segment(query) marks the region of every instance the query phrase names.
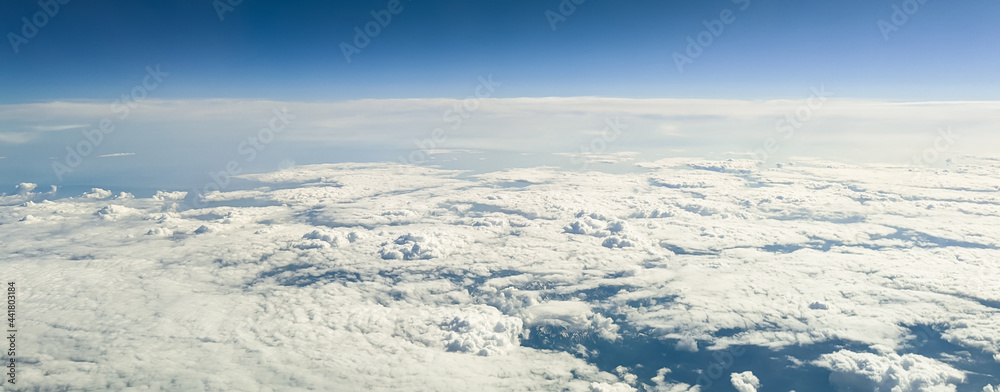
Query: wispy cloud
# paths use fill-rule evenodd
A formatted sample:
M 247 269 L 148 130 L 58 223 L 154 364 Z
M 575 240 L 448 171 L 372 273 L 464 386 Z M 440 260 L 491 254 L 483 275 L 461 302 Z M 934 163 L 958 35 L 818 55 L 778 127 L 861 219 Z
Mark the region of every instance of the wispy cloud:
M 9 144 L 23 144 L 28 142 L 32 140 L 32 135 L 28 133 L 22 132 L 10 132 L 6 133 L 0 133 L 0 143 Z
M 83 124 L 63 124 L 41 125 L 25 125 L 32 120 L 30 116 L 40 116 L 38 118 L 52 118 L 47 115 L 34 111 L 28 111 L 23 113 L 17 113 L 14 117 L 6 113 L 0 117 L 0 125 L 6 130 L 0 130 L 0 143 L 11 144 L 23 144 L 28 143 L 36 139 L 39 133 L 59 131 L 75 129 L 87 127 L 89 125 Z
M 31 129 L 42 132 L 67 130 L 86 127 L 89 125 L 83 124 L 70 124 L 68 125 L 40 125 L 32 126 Z
M 137 155 L 134 153 L 111 153 L 113 154 L 109 154 L 99 155 L 96 157 L 100 158 L 121 157 L 128 156 L 132 156 Z

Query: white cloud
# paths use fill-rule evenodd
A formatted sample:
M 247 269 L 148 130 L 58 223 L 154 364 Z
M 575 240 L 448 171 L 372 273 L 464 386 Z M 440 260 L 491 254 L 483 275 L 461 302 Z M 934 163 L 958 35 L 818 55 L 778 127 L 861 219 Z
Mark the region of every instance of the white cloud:
M 31 183 L 22 183 L 18 185 L 17 184 L 16 189 L 18 193 L 23 195 L 31 192 L 35 189 L 37 188 L 37 184 Z
M 633 392 L 637 390 L 625 383 L 616 383 L 612 384 L 606 383 L 599 383 L 595 382 L 590 385 L 590 392 Z
M 215 390 L 359 389 L 388 390 L 409 386 L 448 390 L 627 390 L 649 384 L 648 391 L 697 391 L 697 381 L 660 363 L 646 371 L 630 362 L 614 374 L 595 365 L 592 344 L 642 337 L 701 351 L 684 355 L 711 355 L 711 350 L 738 345 L 807 350 L 819 360 L 800 364 L 832 370 L 837 384 L 866 388 L 891 384 L 903 391 L 946 390 L 964 380 L 963 363 L 911 354 L 914 326 L 930 326 L 977 361 L 991 361 L 1000 351 L 999 288 L 1000 203 L 995 196 L 1000 170 L 995 161 L 963 157 L 946 170 L 885 165 L 865 166 L 801 160 L 780 169 L 763 169 L 740 162 L 673 159 L 644 163 L 645 171 L 615 174 L 536 167 L 473 175 L 453 171 L 386 163 L 304 166 L 245 178 L 254 187 L 206 195 L 210 208 L 185 207 L 186 192 L 159 192 L 151 198 L 134 198 L 95 188 L 81 197 L 44 201 L 34 185 L 23 184 L 14 196 L 0 195 L 0 238 L 4 245 L 4 270 L 32 293 L 22 328 L 33 332 L 24 347 L 24 383 L 43 390 L 121 388 L 137 384 Z M 733 385 L 750 391 L 768 383 L 769 373 L 731 373 Z M 843 341 L 873 350 L 824 352 L 827 343 Z M 580 343 L 582 350 L 532 348 L 547 341 Z M 605 246 L 608 238 L 628 239 L 633 246 Z
M 618 339 L 618 327 L 608 318 L 593 312 L 587 303 L 579 301 L 552 301 L 531 306 L 525 309 L 522 313 L 524 324 L 529 327 L 554 328 L 559 334 L 578 334 L 592 332 L 604 339 L 612 341 Z
M 157 191 L 153 198 L 155 200 L 159 201 L 182 200 L 187 196 L 187 192 L 179 191 L 168 192 L 162 191 Z
M 26 143 L 32 140 L 33 138 L 31 134 L 24 132 L 7 132 L 3 133 L 0 133 L 0 142 L 7 144 L 21 144 Z
M 389 260 L 395 259 L 406 260 L 424 260 L 442 257 L 452 252 L 452 248 L 455 241 L 443 240 L 436 236 L 408 233 L 397 237 L 391 241 L 383 242 L 379 252 L 382 259 Z
M 604 125 L 604 118 L 621 117 L 630 127 L 604 150 L 586 154 L 586 159 L 602 162 L 619 162 L 631 159 L 635 152 L 676 155 L 671 151 L 734 151 L 741 154 L 761 147 L 766 139 L 779 136 L 781 154 L 791 153 L 845 157 L 854 156 L 885 161 L 898 160 L 932 145 L 938 128 L 953 127 L 960 138 L 952 150 L 966 150 L 972 153 L 991 153 L 988 147 L 1000 141 L 992 127 L 1000 118 L 1000 102 L 926 102 L 898 103 L 833 98 L 812 116 L 803 128 L 787 140 L 775 128 L 775 121 L 793 112 L 800 102 L 787 100 L 755 101 L 687 99 L 632 99 L 585 97 L 564 98 L 494 98 L 481 100 L 481 107 L 460 125 L 442 119 L 442 112 L 461 101 L 449 99 L 392 99 L 316 103 L 304 102 L 213 100 L 147 100 L 119 127 L 141 137 L 171 133 L 166 143 L 152 146 L 129 142 L 125 147 L 146 156 L 163 149 L 181 151 L 195 140 L 230 150 L 271 118 L 273 108 L 286 107 L 297 117 L 275 143 L 316 143 L 332 146 L 377 146 L 388 149 L 426 149 L 432 152 L 464 150 L 577 154 Z M 39 128 L 64 129 L 72 124 L 92 123 L 109 115 L 108 103 L 87 101 L 0 105 L 0 125 L 10 130 L 0 133 L 0 142 L 21 144 L 39 140 Z M 75 131 L 59 135 L 48 135 L 40 142 L 73 145 L 83 137 Z M 427 144 L 435 128 L 444 130 L 443 141 Z M 38 118 L 46 118 L 51 123 L 37 124 Z M 114 133 L 110 139 L 122 140 Z
M 111 153 L 113 154 L 108 154 L 100 155 L 96 156 L 99 158 L 118 157 L 133 156 L 137 154 L 133 153 Z
M 734 388 L 739 392 L 757 392 L 757 389 L 761 387 L 761 384 L 758 378 L 750 371 L 746 371 L 741 373 L 731 373 L 731 381 Z
M 657 392 L 700 392 L 701 390 L 700 386 L 694 386 L 684 383 L 673 383 L 666 381 L 671 372 L 670 368 L 662 368 L 657 371 L 656 376 L 651 378 L 653 385 L 646 384 L 645 386 L 648 391 Z
M 89 192 L 85 193 L 80 197 L 91 199 L 106 199 L 112 196 L 113 193 L 111 191 L 98 188 L 94 188 Z
M 882 355 L 841 350 L 835 353 L 825 354 L 816 361 L 817 365 L 831 370 L 830 381 L 839 387 L 849 389 L 908 392 L 919 392 L 956 391 L 956 384 L 964 382 L 965 374 L 942 362 L 915 354 L 900 355 L 893 353 Z
M 57 131 L 74 129 L 87 127 L 87 124 L 66 124 L 64 125 L 38 125 L 30 127 L 31 129 L 44 132 Z

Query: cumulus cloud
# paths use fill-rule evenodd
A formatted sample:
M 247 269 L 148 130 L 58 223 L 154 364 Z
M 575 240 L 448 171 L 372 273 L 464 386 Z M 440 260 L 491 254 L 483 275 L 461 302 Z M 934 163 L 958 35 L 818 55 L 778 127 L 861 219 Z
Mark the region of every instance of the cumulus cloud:
M 37 184 L 31 183 L 22 183 L 16 186 L 17 193 L 22 195 L 26 194 L 32 191 L 37 188 Z
M 956 384 L 964 382 L 965 374 L 945 363 L 916 354 L 899 355 L 894 353 L 883 355 L 842 350 L 837 352 L 823 355 L 816 361 L 817 365 L 831 370 L 830 381 L 838 386 L 847 390 L 860 389 L 912 392 L 956 391 Z
M 407 260 L 424 260 L 442 257 L 451 252 L 454 241 L 438 238 L 438 236 L 416 234 L 412 233 L 408 233 L 397 237 L 391 241 L 384 242 L 379 252 L 382 258 L 386 260 L 396 259 Z
M 656 375 L 649 380 L 653 382 L 653 385 L 644 384 L 646 390 L 654 392 L 701 392 L 701 386 L 694 386 L 684 383 L 674 383 L 667 380 L 671 372 L 670 368 L 662 368 L 657 371 Z
M 559 333 L 563 334 L 570 333 L 594 333 L 604 339 L 614 341 L 619 337 L 617 333 L 619 327 L 608 318 L 593 312 L 588 304 L 580 301 L 552 301 L 531 306 L 522 311 L 525 325 L 531 327 L 553 328 Z
M 26 183 L 12 195 L 0 195 L 0 237 L 4 245 L 4 270 L 30 290 L 31 315 L 21 322 L 33 334 L 24 349 L 24 383 L 40 390 L 126 388 L 130 385 L 158 385 L 191 390 L 331 389 L 546 390 L 613 390 L 698 391 L 698 377 L 676 363 L 638 363 L 608 351 L 634 344 L 678 349 L 680 356 L 712 358 L 721 349 L 752 346 L 780 350 L 791 347 L 813 355 L 796 366 L 831 371 L 830 383 L 845 388 L 932 391 L 987 384 L 970 367 L 994 360 L 1000 351 L 999 288 L 1000 202 L 995 197 L 1000 170 L 993 159 L 957 159 L 948 170 L 897 165 L 862 166 L 803 159 L 782 168 L 750 167 L 737 160 L 670 159 L 643 163 L 643 170 L 624 173 L 574 172 L 543 166 L 478 174 L 389 163 L 318 165 L 242 177 L 250 186 L 202 196 L 210 207 L 185 205 L 186 192 L 159 191 L 151 197 L 135 197 L 95 188 L 78 197 L 54 199 Z M 938 357 L 911 352 L 934 334 L 914 335 L 917 326 L 926 326 L 965 353 Z M 742 392 L 773 384 L 768 373 L 728 373 L 718 372 Z M 852 349 L 829 348 L 847 341 Z M 748 356 L 727 360 L 735 367 Z
M 34 183 L 20 183 L 14 187 L 16 194 L 8 195 L 5 193 L 0 193 L 0 206 L 9 205 L 14 205 L 24 203 L 31 203 L 36 200 L 46 197 L 50 197 L 55 195 L 57 190 L 57 186 L 50 186 L 50 190 L 47 192 L 35 191 L 38 189 L 38 185 Z
M 169 192 L 161 191 L 157 191 L 153 198 L 154 200 L 163 201 L 175 201 L 184 199 L 187 195 L 187 192 L 179 191 Z
M 750 371 L 746 371 L 741 373 L 731 373 L 731 381 L 734 388 L 739 392 L 756 392 L 761 386 L 759 379 Z
M 91 199 L 106 199 L 112 197 L 112 192 L 110 191 L 98 188 L 92 188 L 91 192 L 87 192 L 81 195 L 81 197 Z
M 319 248 L 334 247 L 338 247 L 348 242 L 347 238 L 342 236 L 337 233 L 324 230 L 314 230 L 302 236 L 303 241 L 295 245 L 297 247 L 301 249 Z
M 625 383 L 616 383 L 612 384 L 604 383 L 595 383 L 590 384 L 590 392 L 633 392 L 637 390 Z

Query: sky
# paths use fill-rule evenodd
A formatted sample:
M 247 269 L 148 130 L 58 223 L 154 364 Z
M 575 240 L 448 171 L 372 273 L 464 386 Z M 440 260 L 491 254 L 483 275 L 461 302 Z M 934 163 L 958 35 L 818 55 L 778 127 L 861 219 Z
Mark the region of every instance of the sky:
M 481 170 L 540 164 L 589 169 L 566 157 L 581 153 L 601 156 L 600 161 L 619 161 L 622 154 L 651 153 L 650 160 L 671 156 L 744 157 L 783 137 L 772 158 L 802 155 L 832 159 L 909 163 L 933 146 L 933 157 L 919 162 L 939 165 L 959 149 L 981 154 L 996 143 L 1000 26 L 995 23 L 1000 7 L 996 1 L 873 1 L 805 2 L 750 0 L 632 2 L 628 4 L 594 0 L 521 2 L 379 1 L 355 2 L 168 1 L 162 2 L 50 0 L 6 2 L 0 6 L 0 30 L 7 39 L 0 60 L 0 193 L 22 182 L 72 187 L 116 186 L 142 193 L 136 188 L 201 189 L 234 161 L 240 165 L 228 174 L 260 173 L 305 164 L 388 161 Z M 276 110 L 291 113 L 279 136 L 258 135 L 270 124 Z M 628 124 L 621 137 L 600 133 L 608 121 Z M 260 136 L 269 136 L 250 153 L 245 144 Z M 960 137 L 933 144 L 951 128 Z M 441 157 L 437 152 L 496 153 Z
M 246 0 L 0 0 L 0 267 L 17 286 L 17 386 L 5 390 L 125 389 L 131 385 L 174 390 L 550 390 L 587 391 L 850 391 L 1000 391 L 1000 157 L 1000 50 L 1000 3 L 996 0 L 695 0 L 614 2 L 605 0 L 477 1 L 388 0 L 307 2 Z
M 841 96 L 893 100 L 988 100 L 997 98 L 1000 30 L 1000 2 L 980 0 L 915 2 L 916 10 L 893 23 L 894 6 L 903 7 L 903 1 L 696 1 L 692 0 L 619 2 L 589 0 L 576 4 L 570 1 L 402 1 L 385 26 L 348 62 L 339 44 L 354 42 L 356 26 L 362 29 L 390 4 L 386 1 L 276 2 L 248 1 L 237 2 L 187 1 L 120 1 L 54 3 L 59 9 L 30 40 L 23 36 L 24 18 L 32 19 L 43 7 L 34 1 L 9 1 L 0 6 L 0 30 L 8 37 L 0 58 L 0 104 L 75 99 L 113 100 L 145 74 L 145 66 L 160 65 L 173 79 L 154 94 L 162 99 L 226 98 L 310 101 L 333 101 L 374 98 L 461 98 L 477 75 L 492 74 L 508 82 L 498 97 L 596 96 L 640 98 L 693 98 L 770 99 L 799 97 L 803 87 L 821 83 L 840 86 Z M 679 72 L 673 54 L 687 55 L 688 37 L 695 38 L 726 9 L 734 13 L 717 36 Z M 12 44 L 9 32 L 25 38 L 28 43 Z

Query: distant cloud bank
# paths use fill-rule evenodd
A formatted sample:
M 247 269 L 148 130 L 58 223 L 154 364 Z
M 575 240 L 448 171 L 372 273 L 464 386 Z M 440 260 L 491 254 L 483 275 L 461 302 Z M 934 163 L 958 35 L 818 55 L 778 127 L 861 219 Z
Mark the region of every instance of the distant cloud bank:
M 452 110 L 468 103 L 457 99 L 414 99 L 364 100 L 324 103 L 227 100 L 146 100 L 106 143 L 138 153 L 176 149 L 180 151 L 194 142 L 234 151 L 238 142 L 265 126 L 274 108 L 286 107 L 297 119 L 276 142 L 337 146 L 365 146 L 395 150 L 454 149 L 520 152 L 572 153 L 602 133 L 607 118 L 619 118 L 630 126 L 607 152 L 680 150 L 748 153 L 759 152 L 819 156 L 832 155 L 897 161 L 899 156 L 918 153 L 932 143 L 939 129 L 951 128 L 960 138 L 951 148 L 972 153 L 987 153 L 990 146 L 1000 145 L 1000 136 L 994 125 L 1000 122 L 1000 102 L 882 102 L 835 97 L 836 86 L 821 86 L 835 96 L 820 105 L 813 105 L 814 94 L 807 85 L 800 100 L 745 101 L 731 100 L 602 98 L 598 97 L 479 99 L 475 111 Z M 87 101 L 0 105 L 0 142 L 57 150 L 83 137 L 71 128 L 98 126 L 97 121 L 112 114 L 109 103 Z M 420 142 L 434 134 L 436 142 L 430 148 Z M 140 143 L 151 138 L 164 141 L 155 145 Z

